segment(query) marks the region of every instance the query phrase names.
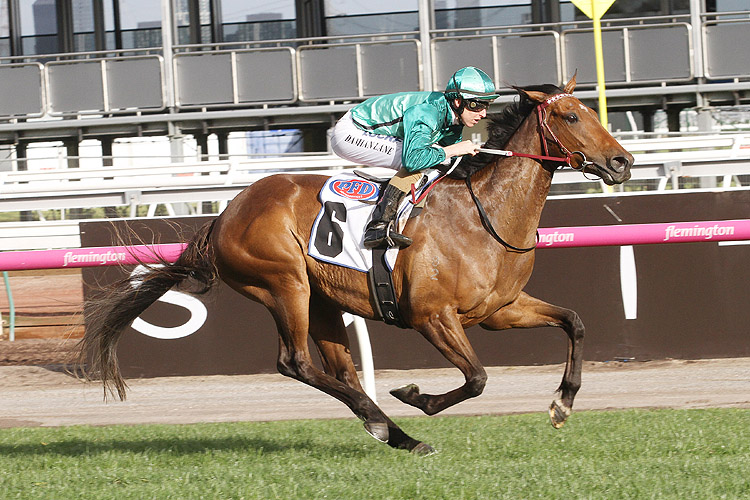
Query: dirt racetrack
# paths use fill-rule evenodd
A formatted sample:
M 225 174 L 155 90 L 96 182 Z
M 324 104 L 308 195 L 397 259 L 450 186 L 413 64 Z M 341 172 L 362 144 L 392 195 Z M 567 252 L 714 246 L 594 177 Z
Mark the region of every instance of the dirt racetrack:
M 93 383 L 85 383 L 65 373 L 60 363 L 66 362 L 75 341 L 47 340 L 0 341 L 0 427 L 212 422 L 318 418 L 354 418 L 345 406 L 316 390 L 280 375 L 177 377 L 130 380 L 129 399 L 125 402 L 103 402 L 101 387 Z M 659 408 L 750 407 L 750 358 L 716 360 L 585 363 L 582 386 L 574 410 L 602 410 L 626 408 Z M 443 415 L 504 414 L 534 412 L 544 414 L 561 379 L 563 365 L 527 367 L 489 367 L 487 387 L 482 395 L 444 411 Z M 417 383 L 426 392 L 443 392 L 462 384 L 461 374 L 453 368 L 409 371 L 385 370 L 376 372 L 377 399 L 384 411 L 393 417 L 422 415 L 419 411 L 401 403 L 388 394 L 389 389 L 408 383 Z
M 81 299 L 80 277 L 76 271 L 30 272 L 12 273 L 18 320 L 16 341 L 0 340 L 0 427 L 209 422 L 317 418 L 354 418 L 346 407 L 323 393 L 280 375 L 181 377 L 133 380 L 127 402 L 102 402 L 102 389 L 95 383 L 84 383 L 64 372 L 63 365 L 68 362 L 77 339 L 63 340 L 64 335 L 80 336 L 81 332 L 63 326 L 80 307 Z M 716 360 L 586 363 L 583 374 L 583 385 L 575 404 L 575 411 L 625 408 L 655 408 L 750 407 L 750 358 Z M 502 414 L 533 412 L 544 415 L 562 376 L 563 366 L 488 367 L 489 379 L 483 395 L 442 412 L 447 415 Z M 419 411 L 401 403 L 387 393 L 390 389 L 409 383 L 417 383 L 426 392 L 434 393 L 450 390 L 462 384 L 462 376 L 454 369 L 411 371 L 377 371 L 376 376 L 377 399 L 384 411 L 393 417 L 422 415 Z M 7 319 L 7 304 L 0 298 L 3 320 Z

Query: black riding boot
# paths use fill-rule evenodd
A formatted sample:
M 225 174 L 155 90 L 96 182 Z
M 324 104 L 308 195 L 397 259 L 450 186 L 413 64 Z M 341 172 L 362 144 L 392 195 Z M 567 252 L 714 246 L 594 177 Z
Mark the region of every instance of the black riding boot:
M 393 228 L 400 203 L 403 198 L 406 194 L 394 186 L 387 184 L 384 191 L 373 212 L 372 219 L 367 225 L 364 237 L 364 246 L 367 248 L 388 248 L 393 246 L 406 247 L 412 244 L 412 240 L 409 238 L 396 232 Z

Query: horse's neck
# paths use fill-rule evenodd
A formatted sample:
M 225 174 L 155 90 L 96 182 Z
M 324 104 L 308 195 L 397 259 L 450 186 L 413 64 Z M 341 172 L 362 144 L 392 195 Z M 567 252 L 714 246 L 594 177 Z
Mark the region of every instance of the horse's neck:
M 486 174 L 478 177 L 477 190 L 482 192 L 480 196 L 482 202 L 494 207 L 486 210 L 491 215 L 493 222 L 511 232 L 518 238 L 527 237 L 526 245 L 533 244 L 533 239 L 552 180 L 552 173 L 546 169 L 536 160 L 519 157 L 502 158 L 485 168 Z M 533 113 L 522 124 L 503 149 L 520 153 L 540 155 L 545 154 L 542 149 L 536 118 Z

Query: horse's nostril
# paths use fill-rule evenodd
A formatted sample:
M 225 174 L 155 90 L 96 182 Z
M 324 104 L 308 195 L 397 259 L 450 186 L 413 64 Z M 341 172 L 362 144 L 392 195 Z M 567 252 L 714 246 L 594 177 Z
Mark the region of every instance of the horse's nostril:
M 611 168 L 617 172 L 620 173 L 624 171 L 630 163 L 627 158 L 622 156 L 618 156 L 611 159 L 610 164 Z

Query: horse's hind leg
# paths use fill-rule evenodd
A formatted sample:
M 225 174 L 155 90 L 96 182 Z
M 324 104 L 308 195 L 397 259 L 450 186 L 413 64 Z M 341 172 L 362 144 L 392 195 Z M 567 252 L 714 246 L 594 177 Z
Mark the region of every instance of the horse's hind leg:
M 574 399 L 581 385 L 582 353 L 585 329 L 577 313 L 571 310 L 550 304 L 522 293 L 517 300 L 497 312 L 480 324 L 487 329 L 498 330 L 513 328 L 530 328 L 548 326 L 556 326 L 562 328 L 569 338 L 566 365 L 562 381 L 558 389 L 560 397 L 552 402 L 550 409 L 550 417 L 552 425 L 556 428 L 562 427 L 572 411 Z
M 465 378 L 465 384 L 457 389 L 438 395 L 422 394 L 414 383 L 391 391 L 392 395 L 403 402 L 419 408 L 428 415 L 433 415 L 464 400 L 481 395 L 486 382 L 486 373 L 471 345 L 468 340 L 461 324 L 454 312 L 445 311 L 440 314 L 432 316 L 425 324 L 415 328 L 429 341 L 453 364 L 462 372 Z
M 309 296 L 303 296 L 297 295 L 293 297 L 275 294 L 277 306 L 269 308 L 276 322 L 280 338 L 280 349 L 277 364 L 279 372 L 316 388 L 338 399 L 347 405 L 357 416 L 367 421 L 375 416 L 379 411 L 376 405 L 363 393 L 356 390 L 332 376 L 323 372 L 314 365 L 308 347 L 307 340 L 309 328 Z
M 350 352 L 348 336 L 339 310 L 313 295 L 310 301 L 310 335 L 313 339 L 318 349 L 325 372 L 343 383 L 369 400 L 361 386 Z M 413 439 L 406 434 L 393 422 L 370 400 L 377 410 L 368 416 L 357 414 L 364 421 L 364 425 L 367 432 L 380 441 L 385 442 L 395 448 L 405 449 L 421 454 L 427 454 L 434 451 L 430 446 Z

